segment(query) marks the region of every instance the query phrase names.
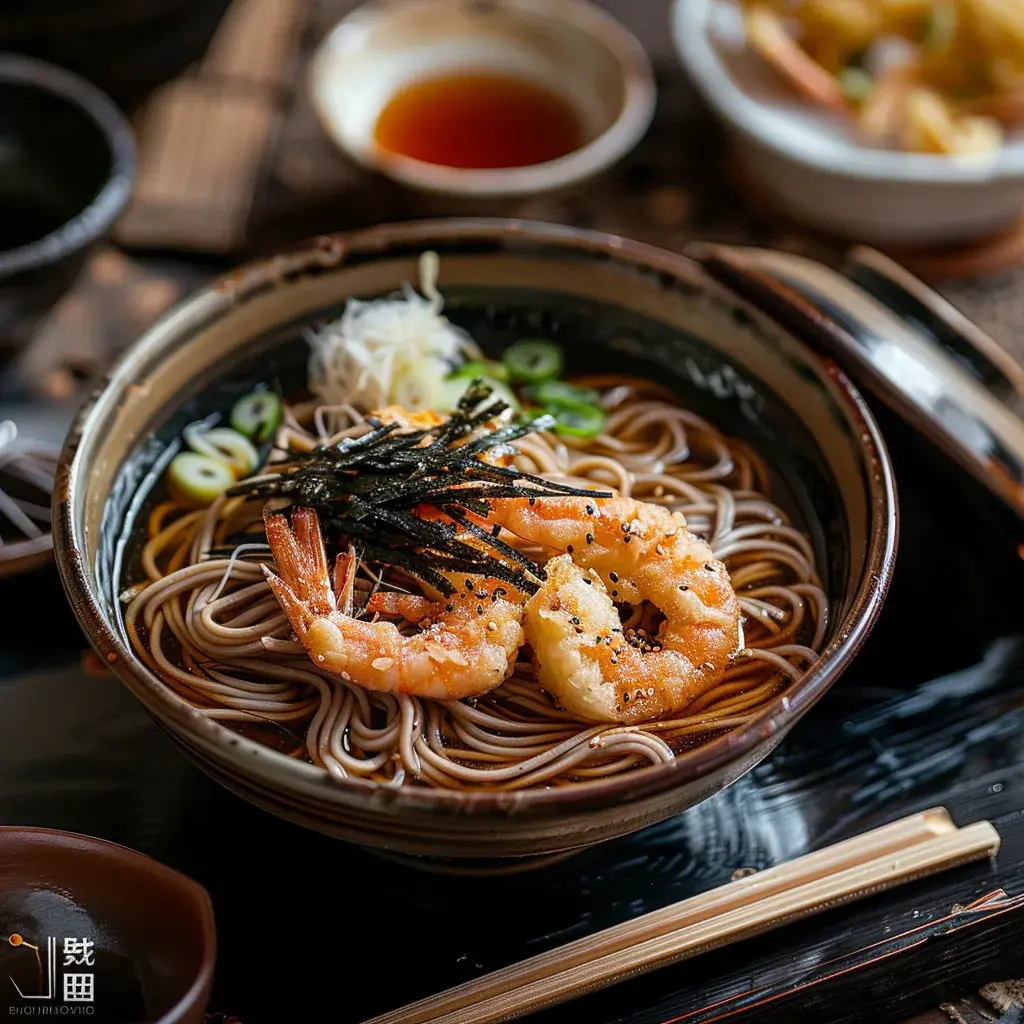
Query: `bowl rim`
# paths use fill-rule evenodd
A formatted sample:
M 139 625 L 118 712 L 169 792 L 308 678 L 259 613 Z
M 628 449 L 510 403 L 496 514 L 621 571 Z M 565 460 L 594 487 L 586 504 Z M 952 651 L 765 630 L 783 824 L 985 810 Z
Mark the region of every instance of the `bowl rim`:
M 125 116 L 106 94 L 80 76 L 56 65 L 16 53 L 0 52 L 0 84 L 8 83 L 26 86 L 50 95 L 77 109 L 92 121 L 103 137 L 110 153 L 111 165 L 106 180 L 90 202 L 52 232 L 23 246 L 0 252 L 0 278 L 56 263 L 76 251 L 84 249 L 105 235 L 126 207 L 132 191 L 136 172 L 137 154 L 133 132 Z
M 338 35 L 358 27 L 362 32 L 371 25 L 413 8 L 434 6 L 438 0 L 409 0 L 397 6 L 392 0 L 367 0 L 334 25 L 324 38 L 310 62 L 306 85 L 322 128 L 339 150 L 366 168 L 379 172 L 402 184 L 428 193 L 482 197 L 514 197 L 565 187 L 597 174 L 625 156 L 643 137 L 653 120 L 657 92 L 651 59 L 638 39 L 610 14 L 587 0 L 501 0 L 504 7 L 533 13 L 572 24 L 603 45 L 616 60 L 624 92 L 622 107 L 613 123 L 598 136 L 562 157 L 524 167 L 473 169 L 434 164 L 380 148 L 371 141 L 366 146 L 352 147 L 338 130 L 324 97 L 334 42 Z
M 190 984 L 180 997 L 154 1024 L 179 1024 L 192 1011 L 212 983 L 217 953 L 216 926 L 211 897 L 206 889 L 197 881 L 149 855 L 115 842 L 78 832 L 35 826 L 0 824 L 0 838 L 23 836 L 39 839 L 51 847 L 58 838 L 63 848 L 91 857 L 114 857 L 123 864 L 147 871 L 168 881 L 179 891 L 186 894 L 198 911 L 202 938 L 201 962 Z
M 742 91 L 718 59 L 708 38 L 708 27 L 713 7 L 722 0 L 673 0 L 671 15 L 671 33 L 679 60 L 691 77 L 708 105 L 734 129 L 777 154 L 797 163 L 837 177 L 876 182 L 969 186 L 1024 179 L 1024 145 L 1014 148 L 1005 147 L 993 158 L 976 159 L 921 153 L 895 152 L 858 144 L 840 156 L 815 151 L 813 147 L 794 142 L 790 133 L 772 130 L 771 125 L 761 114 L 765 106 Z
M 893 468 L 877 423 L 849 377 L 835 362 L 798 340 L 807 358 L 833 386 L 832 396 L 846 414 L 863 459 L 869 526 L 863 573 L 850 608 L 817 662 L 755 719 L 667 762 L 615 776 L 552 789 L 458 791 L 414 786 L 389 790 L 363 779 L 331 780 L 323 769 L 277 753 L 232 731 L 190 708 L 144 666 L 106 621 L 82 563 L 75 515 L 89 478 L 80 457 L 83 440 L 96 430 L 105 398 L 130 385 L 134 361 L 164 336 L 180 337 L 230 311 L 245 296 L 288 285 L 287 281 L 342 265 L 348 255 L 379 255 L 394 247 L 423 247 L 464 242 L 502 244 L 523 242 L 563 249 L 572 254 L 616 260 L 682 281 L 699 280 L 703 288 L 739 304 L 753 305 L 707 275 L 692 258 L 606 233 L 517 219 L 485 218 L 427 220 L 387 224 L 324 236 L 281 254 L 248 263 L 209 284 L 156 322 L 120 359 L 78 411 L 61 453 L 53 499 L 54 549 L 59 573 L 75 614 L 95 650 L 161 724 L 211 751 L 250 781 L 260 779 L 280 795 L 301 792 L 313 801 L 360 807 L 373 815 L 386 806 L 412 812 L 439 812 L 480 815 L 600 808 L 617 801 L 634 801 L 677 788 L 752 756 L 759 746 L 800 718 L 830 687 L 857 653 L 879 616 L 893 573 L 898 535 L 898 511 Z

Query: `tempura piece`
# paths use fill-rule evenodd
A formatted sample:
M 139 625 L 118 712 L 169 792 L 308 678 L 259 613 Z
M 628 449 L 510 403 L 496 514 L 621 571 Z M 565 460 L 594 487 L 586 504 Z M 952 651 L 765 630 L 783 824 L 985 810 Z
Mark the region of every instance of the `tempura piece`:
M 747 30 L 750 43 L 790 84 L 806 97 L 823 106 L 838 110 L 845 109 L 845 102 L 841 88 L 836 78 L 808 55 L 788 33 L 779 17 L 767 7 L 757 5 L 750 10 L 747 20 Z
M 981 155 L 996 151 L 1005 143 L 1005 129 L 1024 124 L 1024 0 L 742 0 L 750 45 L 802 95 L 819 106 L 852 114 L 864 135 L 876 144 L 941 155 Z

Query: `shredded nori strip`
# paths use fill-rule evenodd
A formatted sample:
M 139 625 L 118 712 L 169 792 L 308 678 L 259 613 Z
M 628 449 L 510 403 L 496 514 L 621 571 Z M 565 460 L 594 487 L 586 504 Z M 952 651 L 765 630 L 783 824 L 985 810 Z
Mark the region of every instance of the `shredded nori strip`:
M 340 544 L 355 543 L 364 559 L 398 567 L 449 596 L 455 590 L 443 574 L 449 572 L 491 576 L 529 593 L 535 592 L 544 575 L 541 567 L 468 517 L 488 517 L 491 500 L 569 496 L 610 497 L 611 493 L 575 488 L 481 460 L 481 456 L 536 431 L 549 429 L 553 422 L 549 416 L 503 425 L 472 436 L 510 407 L 498 397 L 488 402 L 493 390 L 480 378 L 470 384 L 452 414 L 436 428 L 410 430 L 368 418 L 371 430 L 360 437 L 305 452 L 289 452 L 281 462 L 268 464 L 261 477 L 239 483 L 228 490 L 228 496 L 290 499 L 294 505 L 315 508 L 327 533 Z M 477 538 L 490 552 L 459 540 L 459 532 Z M 439 512 L 437 517 L 421 514 L 419 510 Z

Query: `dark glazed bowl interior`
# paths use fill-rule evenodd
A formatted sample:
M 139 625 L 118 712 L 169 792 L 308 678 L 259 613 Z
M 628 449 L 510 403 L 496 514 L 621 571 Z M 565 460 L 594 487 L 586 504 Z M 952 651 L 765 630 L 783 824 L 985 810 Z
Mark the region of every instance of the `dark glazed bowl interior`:
M 46 311 L 71 283 L 90 247 L 109 231 L 129 199 L 134 170 L 134 144 L 128 123 L 110 100 L 87 82 L 59 68 L 21 56 L 0 54 L 0 345 L 13 345 L 11 334 L 29 329 L 31 317 Z
M 863 403 L 844 375 L 752 307 L 707 279 L 697 266 L 682 257 L 606 236 L 523 222 L 444 221 L 386 227 L 322 240 L 310 249 L 242 269 L 176 310 L 136 345 L 80 417 L 68 440 L 55 506 L 57 560 L 77 614 L 102 655 L 183 748 L 226 785 L 273 812 L 316 829 L 394 852 L 461 857 L 502 857 L 553 853 L 620 835 L 677 812 L 732 782 L 761 759 L 837 678 L 871 628 L 887 589 L 896 541 L 895 502 L 888 458 Z M 831 604 L 829 638 L 822 659 L 755 721 L 659 766 L 568 787 L 510 792 L 455 792 L 416 787 L 386 789 L 360 779 L 332 784 L 322 770 L 275 753 L 193 712 L 147 671 L 127 646 L 117 595 L 133 570 L 133 524 L 145 514 L 145 493 L 169 443 L 186 423 L 229 403 L 247 384 L 273 376 L 287 387 L 304 381 L 306 350 L 302 327 L 340 312 L 347 297 L 383 295 L 417 279 L 417 258 L 425 248 L 439 252 L 446 314 L 492 353 L 524 334 L 557 338 L 566 347 L 570 372 L 626 371 L 670 386 L 688 407 L 759 451 L 771 468 L 775 498 L 812 539 Z
M 63 1001 L 63 973 L 92 973 L 94 1019 L 105 1024 L 199 1024 L 207 1005 L 216 952 L 213 913 L 208 894 L 198 884 L 159 863 L 132 850 L 97 839 L 71 833 L 20 827 L 0 827 L 0 1008 L 22 1008 L 33 1004 L 22 1000 L 13 984 L 25 995 L 46 993 L 48 985 L 48 940 L 55 940 L 55 992 L 46 1005 L 56 1014 L 62 1003 L 69 1008 L 76 1003 Z M 90 940 L 91 960 L 65 966 L 65 939 Z
M 203 57 L 231 0 L 57 0 L 45 4 L 9 3 L 0 22 L 0 48 L 26 54 L 65 67 L 88 79 L 112 97 L 123 109 L 133 110 L 159 86 L 173 79 Z

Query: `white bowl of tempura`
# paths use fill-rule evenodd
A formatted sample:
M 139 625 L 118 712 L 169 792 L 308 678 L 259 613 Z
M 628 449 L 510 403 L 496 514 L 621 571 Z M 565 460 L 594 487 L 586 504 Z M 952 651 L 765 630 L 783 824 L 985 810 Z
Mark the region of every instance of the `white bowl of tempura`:
M 677 0 L 673 12 L 674 41 L 685 68 L 732 138 L 746 176 L 791 218 L 832 234 L 882 245 L 922 246 L 976 242 L 1009 227 L 1024 211 L 1024 5 L 1017 0 L 730 0 Z

